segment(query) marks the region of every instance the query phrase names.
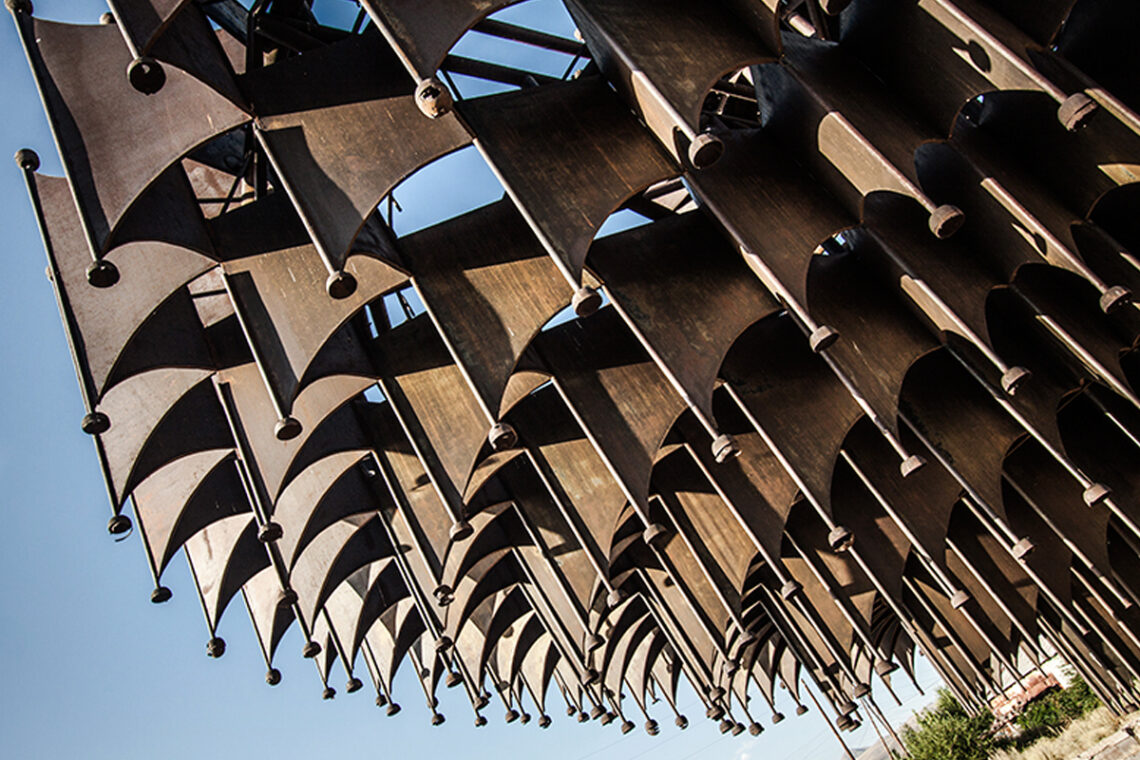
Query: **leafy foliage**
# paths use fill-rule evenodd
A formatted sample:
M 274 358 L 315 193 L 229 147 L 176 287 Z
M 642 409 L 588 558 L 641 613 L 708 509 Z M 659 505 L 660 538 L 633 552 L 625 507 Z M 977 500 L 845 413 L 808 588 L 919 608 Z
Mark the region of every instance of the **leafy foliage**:
M 1072 676 L 1069 688 L 1048 693 L 1031 703 L 1015 721 L 1022 732 L 1016 739 L 1011 740 L 995 736 L 993 717 L 989 712 L 971 718 L 947 689 L 940 690 L 936 704 L 916 717 L 917 728 L 904 726 L 901 737 L 913 760 L 986 760 L 996 751 L 1003 748 L 1024 749 L 1043 737 L 1057 735 L 1074 720 L 1088 714 L 1101 704 L 1080 676 Z
M 942 689 L 935 705 L 916 717 L 917 728 L 903 727 L 902 738 L 912 760 L 986 760 L 998 746 L 991 732 L 993 719 L 989 712 L 975 717 L 970 717 L 948 690 Z

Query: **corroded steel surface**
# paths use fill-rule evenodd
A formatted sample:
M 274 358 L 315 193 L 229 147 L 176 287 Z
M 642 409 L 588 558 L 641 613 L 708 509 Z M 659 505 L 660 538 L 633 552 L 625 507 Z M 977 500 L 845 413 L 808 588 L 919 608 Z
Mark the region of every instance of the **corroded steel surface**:
M 856 727 L 896 668 L 911 676 L 919 649 L 971 712 L 1046 652 L 1060 652 L 1115 712 L 1140 700 L 1140 318 L 1129 289 L 1140 286 L 1140 121 L 1136 83 L 1138 14 L 1131 0 L 720 0 L 565 0 L 582 42 L 487 17 L 511 3 L 488 0 L 362 0 L 353 30 L 321 26 L 307 1 L 245 5 L 223 0 L 115 0 L 101 27 L 34 20 L 26 3 L 10 2 L 67 174 L 43 177 L 31 151 L 17 154 L 44 237 L 51 279 L 112 505 L 111 533 L 140 532 L 159 603 L 171 596 L 160 580 L 179 550 L 188 557 L 215 658 L 225 653 L 218 620 L 240 593 L 275 685 L 279 642 L 296 624 L 328 698 L 336 667 L 395 714 L 394 673 L 409 660 L 430 704 L 441 681 L 466 693 L 478 724 L 496 692 L 512 721 L 560 696 L 570 714 L 630 729 L 663 698 L 674 713 L 682 677 L 723 731 L 760 733 L 758 703 L 772 708 L 780 685 L 798 706 L 809 682 L 844 731 Z M 473 145 L 504 187 L 501 200 L 397 235 L 395 189 L 414 172 Z M 562 78 L 450 53 L 466 32 L 574 57 Z M 450 73 L 494 81 L 497 94 L 463 100 Z M 615 212 L 640 224 L 610 235 Z

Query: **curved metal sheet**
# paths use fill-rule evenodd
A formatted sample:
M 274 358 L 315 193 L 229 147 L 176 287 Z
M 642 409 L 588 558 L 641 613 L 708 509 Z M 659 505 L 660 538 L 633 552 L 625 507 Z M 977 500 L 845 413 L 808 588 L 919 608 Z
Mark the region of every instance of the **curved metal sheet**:
M 885 255 L 871 236 L 857 230 L 845 236 L 852 248 L 842 253 L 814 256 L 807 277 L 807 306 L 814 319 L 837 330 L 841 338 L 828 350 L 828 354 L 855 386 L 884 424 L 898 435 L 897 413 L 898 395 L 907 371 L 918 357 L 938 346 L 937 341 L 906 307 L 896 289 L 892 288 L 881 257 Z
M 170 166 L 196 146 L 249 120 L 247 115 L 203 83 L 178 69 L 168 70 L 166 85 L 156 94 L 145 95 L 135 90 L 123 74 L 131 59 L 115 25 L 80 26 L 32 19 L 25 14 L 17 14 L 27 53 L 40 88 L 75 200 L 92 246 L 100 253 L 132 203 Z M 122 150 L 122 134 L 132 134 L 132 150 Z
M 110 485 L 119 504 L 138 483 L 164 465 L 188 453 L 232 446 L 233 442 L 214 393 L 209 370 L 162 368 L 136 375 L 118 384 L 105 395 L 97 408 L 111 420 L 111 428 L 98 436 L 107 460 Z
M 269 566 L 269 559 L 262 544 L 257 538 L 257 526 L 252 514 L 246 513 L 229 516 L 212 523 L 187 540 L 185 547 L 201 596 L 203 606 L 211 632 L 215 631 L 223 612 L 234 595 L 250 580 Z
M 794 162 L 786 149 L 762 132 L 739 130 L 725 137 L 725 157 L 714 165 L 688 178 L 694 194 L 736 241 L 765 262 L 785 288 L 801 303 L 806 303 L 806 276 L 814 251 L 838 232 L 854 225 L 856 221 Z
M 712 393 L 720 366 L 731 345 L 750 324 L 782 308 L 764 289 L 722 237 L 722 233 L 700 212 L 665 217 L 657 222 L 596 240 L 590 249 L 590 269 L 601 278 L 615 303 L 628 317 L 706 418 L 713 419 Z
M 534 453 L 536 464 L 545 474 L 556 495 L 585 530 L 583 536 L 592 540 L 593 546 L 582 547 L 606 566 L 618 514 L 627 500 L 624 494 L 554 388 L 549 386 L 530 396 L 514 408 L 508 418 Z
M 309 619 L 313 619 L 335 588 L 355 571 L 369 563 L 393 555 L 395 551 L 382 528 L 374 509 L 336 521 L 317 535 L 303 550 L 289 573 L 291 585 L 298 595 L 302 612 Z
M 603 309 L 591 317 L 569 322 L 544 332 L 536 342 L 536 349 L 557 380 L 556 386 L 622 487 L 628 500 L 647 512 L 649 483 L 656 452 L 684 405 L 640 345 L 631 336 L 613 309 Z
M 701 563 L 713 577 L 721 595 L 728 599 L 736 611 L 740 613 L 740 599 L 755 552 L 754 544 L 736 518 L 694 461 L 694 454 L 686 447 L 682 447 L 658 461 L 653 474 L 653 488 L 669 506 L 669 513 L 678 530 L 689 537 L 687 542 L 693 551 L 702 555 Z
M 131 493 L 135 515 L 146 538 L 144 542 L 156 577 L 159 577 L 180 546 L 193 535 L 213 522 L 237 514 L 249 514 L 251 510 L 236 471 L 233 449 L 213 449 L 189 454 L 164 466 L 141 482 Z
M 907 0 L 860 8 L 843 30 L 842 42 L 849 47 L 902 98 L 911 103 L 940 129 L 948 131 L 959 109 L 978 95 L 997 90 L 1057 90 L 1034 71 L 1027 54 L 1033 43 L 1023 32 L 976 0 L 929 0 L 922 2 Z M 931 87 L 930 81 L 938 81 L 941 86 Z
M 281 582 L 274 568 L 268 567 L 254 574 L 243 586 L 243 592 L 254 630 L 259 640 L 267 665 L 271 666 L 278 645 L 295 619 L 293 606 L 279 604 L 282 594 Z
M 368 304 L 406 281 L 406 274 L 379 257 L 366 253 L 349 256 L 343 268 L 357 279 L 358 286 L 351 296 L 341 299 L 330 299 L 325 291 L 325 280 L 328 274 L 310 244 L 227 262 L 223 266 L 231 291 L 277 395 L 287 408 L 306 385 L 331 371 L 368 374 L 370 369 L 366 356 L 346 324 Z
M 466 31 L 488 15 L 519 0 L 362 0 L 361 4 L 380 27 L 411 73 L 421 79 L 433 76 L 452 47 Z
M 271 517 L 283 528 L 283 535 L 277 545 L 287 567 L 292 567 L 307 544 L 328 526 L 341 519 L 377 507 L 356 465 L 369 455 L 367 451 L 349 450 L 332 454 L 319 460 L 305 469 L 285 486 L 275 504 Z
M 905 405 L 910 419 L 923 433 L 923 437 L 952 463 L 954 476 L 963 478 L 997 514 L 1001 514 L 1001 461 L 1012 444 L 1026 433 L 956 361 L 946 349 L 938 349 L 915 362 L 907 376 L 900 397 L 900 405 Z
M 318 247 L 338 269 L 347 258 L 357 237 L 381 199 L 414 170 L 467 144 L 471 139 L 454 114 L 425 120 L 411 97 L 398 90 L 387 97 L 272 115 L 258 114 L 259 135 L 284 186 Z M 324 88 L 344 78 L 318 68 L 306 72 L 310 88 Z M 395 77 L 390 71 L 353 67 L 359 76 Z M 382 124 L 386 139 L 376 140 L 376 129 Z
M 397 244 L 403 259 L 414 276 L 418 290 L 460 361 L 475 390 L 490 410 L 499 410 L 513 370 L 534 336 L 567 302 L 565 281 L 516 208 L 508 201 L 500 201 L 400 239 Z
M 580 280 L 590 243 L 605 220 L 631 196 L 660 181 L 675 176 L 680 172 L 600 77 L 582 77 L 577 80 L 462 102 L 459 109 L 475 136 L 476 143 L 547 251 L 558 259 L 573 279 Z
M 641 111 L 646 122 L 670 146 L 673 142 L 672 129 L 659 128 L 655 122 L 664 120 L 668 108 L 679 114 L 691 129 L 699 131 L 701 110 L 708 92 L 719 79 L 749 65 L 773 59 L 774 54 L 750 29 L 720 3 L 696 5 L 684 0 L 571 0 L 567 5 L 600 68 L 626 98 Z M 665 103 L 645 91 L 647 81 L 659 92 Z
M 442 467 L 442 474 L 450 481 L 449 490 L 457 495 L 463 493 L 481 450 L 487 442 L 488 420 L 428 316 L 422 314 L 400 324 L 387 333 L 377 347 L 378 370 L 389 384 L 388 394 L 401 393 L 404 402 L 414 415 L 415 423 L 430 444 L 429 455 L 433 455 Z M 410 422 L 403 413 L 405 425 Z
M 273 430 L 278 418 L 255 364 L 245 364 L 218 372 L 219 382 L 230 386 L 240 419 L 240 434 L 244 435 L 252 451 L 259 474 L 271 501 L 277 496 L 291 477 L 303 470 L 305 466 L 335 451 L 355 449 L 367 444 L 360 429 L 352 424 L 351 410 L 341 408 L 350 400 L 375 383 L 371 378 L 348 375 L 332 375 L 315 381 L 304 389 L 292 406 L 293 416 L 301 423 L 302 433 L 288 442 L 277 439 Z
M 59 275 L 55 283 L 68 314 L 60 315 L 72 326 L 75 346 L 82 369 L 88 376 L 92 395 L 96 398 L 114 381 L 125 377 L 125 366 L 114 372 L 133 338 L 143 332 L 149 319 L 163 322 L 165 340 L 143 340 L 135 352 L 145 354 L 130 362 L 132 369 L 148 369 L 164 365 L 213 366 L 193 309 L 186 309 L 187 303 L 171 303 L 186 295 L 175 296 L 181 287 L 213 266 L 214 262 L 199 252 L 157 241 L 127 243 L 117 248 L 106 257 L 120 272 L 120 281 L 112 288 L 94 288 L 86 280 L 86 270 L 92 259 L 65 179 L 35 174 L 35 183 L 43 208 L 46 231 L 50 239 L 49 255 Z
M 729 353 L 721 374 L 742 401 L 751 417 L 770 439 L 819 504 L 829 510 L 832 471 L 843 440 L 851 426 L 862 416 L 862 410 L 820 357 L 811 351 L 803 334 L 788 315 L 769 317 L 750 328 Z

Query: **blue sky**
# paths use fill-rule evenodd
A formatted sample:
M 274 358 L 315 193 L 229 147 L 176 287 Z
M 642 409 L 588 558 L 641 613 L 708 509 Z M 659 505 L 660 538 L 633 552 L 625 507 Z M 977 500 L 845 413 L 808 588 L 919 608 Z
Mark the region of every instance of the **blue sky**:
M 539 756 L 552 760 L 650 757 L 654 760 L 840 757 L 840 750 L 814 712 L 796 719 L 790 704 L 781 706 L 790 718 L 757 738 L 722 737 L 687 689 L 680 697 L 693 725 L 678 732 L 664 703 L 655 711 L 663 732 L 653 739 L 640 729 L 626 736 L 596 723 L 578 725 L 551 701 L 552 728 L 503 724 L 501 706 L 488 708 L 489 726 L 477 730 L 461 690 L 440 690 L 445 725 L 432 728 L 417 685 L 404 670 L 395 691 L 405 711 L 391 719 L 375 707 L 368 689 L 344 695 L 342 672 L 333 674 L 339 697 L 325 703 L 315 667 L 300 656 L 301 641 L 295 630 L 288 635 L 277 658 L 284 682 L 270 689 L 263 681 L 264 665 L 239 599 L 228 611 L 219 630 L 229 646 L 219 661 L 204 656 L 208 634 L 183 560 L 175 559 L 164 579 L 175 597 L 163 606 L 149 603 L 151 584 L 138 535 L 116 544 L 105 531 L 109 510 L 90 439 L 79 430 L 82 406 L 50 286 L 44 275 L 45 259 L 19 170 L 12 162 L 0 164 L 0 226 L 5 236 L 0 294 L 0 446 L 3 523 L 0 544 L 0 756 L 12 758 L 149 758 L 358 756 L 506 758 Z M 419 174 L 396 194 L 405 210 L 395 224 L 401 234 L 501 196 L 500 188 L 472 150 Z M 0 20 L 0 99 L 7 111 L 0 123 L 0 154 L 31 146 L 42 156 L 44 173 L 61 174 L 59 162 L 12 22 Z M 35 0 L 37 17 L 92 24 L 107 7 L 98 0 Z M 512 9 L 510 19 L 570 35 L 569 21 L 547 0 Z M 896 720 L 923 702 L 901 678 L 894 680 L 905 706 L 888 711 Z M 469 38 L 467 55 L 490 54 L 496 44 Z M 352 11 L 348 0 L 321 0 L 330 15 Z M 873 743 L 874 735 L 867 726 L 850 738 L 855 747 Z M 930 668 L 919 668 L 924 686 L 935 681 Z M 474 95 L 474 82 L 458 82 L 460 90 Z

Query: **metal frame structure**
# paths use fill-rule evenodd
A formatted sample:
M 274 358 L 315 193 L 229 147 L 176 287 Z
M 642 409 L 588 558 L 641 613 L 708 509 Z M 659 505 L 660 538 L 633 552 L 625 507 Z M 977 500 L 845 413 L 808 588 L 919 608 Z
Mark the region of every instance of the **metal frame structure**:
M 184 552 L 206 616 L 211 657 L 224 654 L 217 623 L 237 595 L 244 600 L 273 685 L 278 642 L 295 622 L 326 691 L 338 661 L 352 693 L 371 683 L 379 705 L 397 713 L 392 678 L 405 659 L 413 666 L 435 725 L 438 682 L 465 689 L 478 726 L 496 693 L 509 720 L 527 720 L 526 699 L 548 726 L 547 696 L 560 693 L 569 715 L 658 732 L 650 701 L 675 705 L 682 674 L 724 732 L 762 731 L 754 695 L 772 708 L 778 686 L 833 712 L 840 731 L 877 717 L 872 685 L 912 671 L 917 647 L 970 712 L 1058 652 L 1115 712 L 1133 710 L 1140 693 L 1140 314 L 1130 298 L 1139 281 L 1140 5 L 1117 0 L 564 0 L 581 36 L 570 40 L 495 19 L 508 0 L 363 0 L 350 30 L 321 25 L 309 0 L 113 0 L 100 25 L 76 26 L 35 19 L 29 0 L 9 0 L 67 175 L 41 176 L 34 152 L 17 154 L 37 216 L 111 510 L 110 533 L 139 532 L 154 577 L 153 602 L 170 599 L 162 571 Z M 422 167 L 473 144 L 502 184 L 504 199 L 404 236 L 392 231 L 393 188 Z M 535 46 L 572 58 L 562 78 L 452 52 L 468 32 Z M 457 75 L 497 82 L 508 91 L 464 100 L 454 88 Z M 645 224 L 599 238 L 599 228 L 619 209 L 642 215 Z

